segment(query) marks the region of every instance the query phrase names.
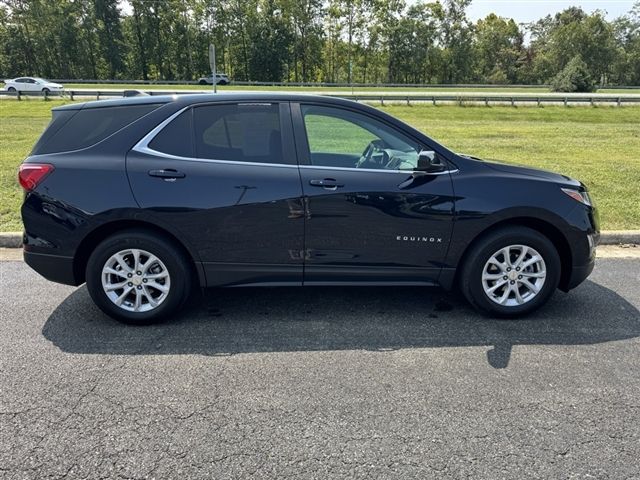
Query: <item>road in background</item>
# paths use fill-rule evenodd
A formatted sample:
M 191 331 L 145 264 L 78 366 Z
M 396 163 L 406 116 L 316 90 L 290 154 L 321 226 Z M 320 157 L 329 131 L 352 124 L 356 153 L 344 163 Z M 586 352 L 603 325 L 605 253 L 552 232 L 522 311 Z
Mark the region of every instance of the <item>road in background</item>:
M 106 317 L 91 303 L 85 287 L 73 288 L 47 282 L 18 261 L 0 261 L 2 332 L 0 336 L 0 476 L 7 479 L 44 478 L 307 478 L 578 478 L 639 478 L 640 447 L 640 259 L 600 258 L 591 279 L 568 295 L 558 292 L 547 307 L 523 321 L 499 321 L 482 318 L 457 297 L 436 289 L 399 287 L 373 288 L 283 288 L 210 290 L 173 322 L 144 328 L 127 327 Z

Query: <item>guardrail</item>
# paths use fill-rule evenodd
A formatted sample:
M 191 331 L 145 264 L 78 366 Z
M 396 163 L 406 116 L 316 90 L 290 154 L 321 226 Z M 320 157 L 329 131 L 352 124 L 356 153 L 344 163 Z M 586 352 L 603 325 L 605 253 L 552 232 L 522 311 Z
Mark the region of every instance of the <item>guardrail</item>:
M 344 82 L 278 82 L 233 80 L 231 84 L 246 86 L 276 86 L 285 87 L 289 86 L 304 87 L 343 87 L 366 88 L 439 88 L 480 89 L 509 89 L 550 88 L 550 84 L 533 84 L 521 85 L 511 84 L 507 85 L 487 84 L 445 84 L 411 83 L 372 83 L 356 82 L 352 83 Z M 84 84 L 103 84 L 156 85 L 198 85 L 198 80 L 131 80 L 109 79 L 105 80 L 93 79 L 52 79 L 55 83 Z M 617 89 L 640 89 L 640 86 L 627 86 L 601 85 L 596 88 Z
M 517 104 L 562 104 L 566 106 L 570 104 L 611 104 L 619 106 L 625 104 L 640 105 L 640 95 L 635 96 L 609 95 L 605 94 L 579 95 L 574 94 L 568 95 L 557 94 L 529 95 L 497 94 L 488 95 L 414 94 L 403 95 L 389 94 L 353 94 L 346 92 L 321 93 L 321 95 L 350 99 L 362 102 L 379 103 L 383 105 L 387 103 L 430 103 L 435 105 L 439 103 L 472 104 L 483 104 L 487 106 L 491 104 L 509 104 L 513 106 Z M 145 91 L 131 90 L 101 90 L 75 89 L 62 92 L 16 92 L 0 91 L 0 97 L 15 97 L 18 101 L 23 97 L 40 97 L 46 100 L 51 97 L 64 97 L 74 101 L 77 97 L 101 99 L 134 96 L 140 94 L 161 95 L 213 94 L 206 91 L 184 91 L 150 90 Z

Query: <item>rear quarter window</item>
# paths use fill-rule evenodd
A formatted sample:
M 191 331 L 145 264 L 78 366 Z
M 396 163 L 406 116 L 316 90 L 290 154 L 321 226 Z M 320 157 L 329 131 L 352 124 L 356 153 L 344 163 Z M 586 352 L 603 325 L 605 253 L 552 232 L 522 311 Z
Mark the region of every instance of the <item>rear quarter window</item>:
M 165 126 L 153 139 L 148 145 L 150 149 L 167 154 L 190 158 L 194 157 L 192 125 L 192 109 L 187 109 Z
M 113 107 L 91 108 L 80 110 L 70 117 L 66 113 L 59 118 L 55 116 L 47 129 L 34 148 L 32 154 L 45 154 L 77 150 L 89 147 L 101 141 L 150 112 L 158 108 L 162 104 L 144 104 L 127 106 Z M 65 122 L 61 126 L 63 118 Z

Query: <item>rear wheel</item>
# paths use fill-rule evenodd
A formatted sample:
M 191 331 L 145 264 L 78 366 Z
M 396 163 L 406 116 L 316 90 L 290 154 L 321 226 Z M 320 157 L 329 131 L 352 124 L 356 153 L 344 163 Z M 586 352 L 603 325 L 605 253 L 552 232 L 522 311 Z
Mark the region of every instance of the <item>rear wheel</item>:
M 485 236 L 473 247 L 466 260 L 460 276 L 461 290 L 470 303 L 483 312 L 500 317 L 516 317 L 532 312 L 547 302 L 558 286 L 560 276 L 561 264 L 557 250 L 548 238 L 535 230 L 524 227 L 515 226 L 500 229 Z
M 121 321 L 133 324 L 149 324 L 170 316 L 185 302 L 189 295 L 191 287 L 191 271 L 189 259 L 185 256 L 182 250 L 166 239 L 142 230 L 127 230 L 106 239 L 95 249 L 88 261 L 86 272 L 87 288 L 96 305 L 108 315 Z
M 207 84 L 206 80 L 202 79 L 198 81 L 199 85 L 205 85 Z

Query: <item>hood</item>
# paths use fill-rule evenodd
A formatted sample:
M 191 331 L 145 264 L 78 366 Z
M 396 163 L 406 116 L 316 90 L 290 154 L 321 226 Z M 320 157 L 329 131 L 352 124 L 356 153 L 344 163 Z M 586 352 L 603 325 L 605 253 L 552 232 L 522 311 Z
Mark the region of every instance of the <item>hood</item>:
M 495 161 L 488 161 L 468 155 L 461 154 L 461 156 L 475 160 L 478 160 L 488 167 L 498 171 L 520 176 L 532 177 L 567 186 L 574 187 L 574 188 L 583 187 L 582 183 L 568 176 L 545 170 L 517 165 L 502 163 Z

